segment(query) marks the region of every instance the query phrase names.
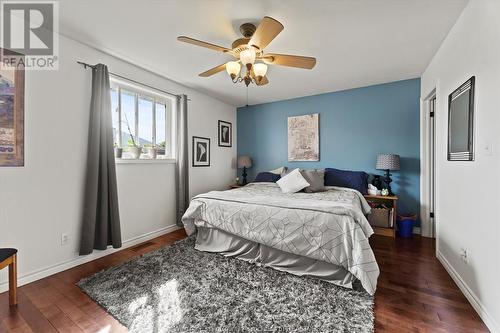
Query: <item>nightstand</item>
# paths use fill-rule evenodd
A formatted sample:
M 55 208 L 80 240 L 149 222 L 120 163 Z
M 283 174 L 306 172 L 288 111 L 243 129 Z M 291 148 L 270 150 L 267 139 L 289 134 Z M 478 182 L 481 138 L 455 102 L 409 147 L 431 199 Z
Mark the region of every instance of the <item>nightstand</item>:
M 237 184 L 233 184 L 229 186 L 229 189 L 233 189 L 243 187 L 244 185 Z
M 392 218 L 392 226 L 385 227 L 379 226 L 372 226 L 375 234 L 380 235 L 387 236 L 395 238 L 396 236 L 396 231 L 397 209 L 397 203 L 398 197 L 395 195 L 390 196 L 374 195 L 364 195 L 365 199 L 369 202 L 376 203 L 383 203 L 388 209 L 389 218 L 393 217 Z

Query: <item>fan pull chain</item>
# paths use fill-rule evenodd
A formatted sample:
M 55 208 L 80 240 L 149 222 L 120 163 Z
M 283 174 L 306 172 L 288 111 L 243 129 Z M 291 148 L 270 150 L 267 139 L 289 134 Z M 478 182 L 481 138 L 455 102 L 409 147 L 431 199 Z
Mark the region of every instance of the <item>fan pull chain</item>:
M 248 85 L 246 88 L 246 105 L 248 108 Z

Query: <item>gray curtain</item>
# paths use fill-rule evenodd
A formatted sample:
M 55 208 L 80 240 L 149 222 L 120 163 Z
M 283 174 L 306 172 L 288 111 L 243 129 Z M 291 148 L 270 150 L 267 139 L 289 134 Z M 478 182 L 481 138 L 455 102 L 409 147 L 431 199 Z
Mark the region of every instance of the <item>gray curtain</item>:
M 181 219 L 189 203 L 189 180 L 188 176 L 189 172 L 188 155 L 187 111 L 187 95 L 182 95 L 177 97 L 177 108 L 176 106 L 177 114 L 177 152 L 176 161 L 177 159 L 176 168 L 176 210 L 177 214 L 176 219 L 177 226 L 182 226 L 182 222 Z
M 115 162 L 113 148 L 113 135 L 111 109 L 109 75 L 107 66 L 99 64 L 92 68 L 92 91 L 90 113 L 88 148 L 82 231 L 80 250 L 80 255 L 90 254 L 94 249 L 105 250 L 110 244 L 115 248 L 122 247 L 118 200 Z

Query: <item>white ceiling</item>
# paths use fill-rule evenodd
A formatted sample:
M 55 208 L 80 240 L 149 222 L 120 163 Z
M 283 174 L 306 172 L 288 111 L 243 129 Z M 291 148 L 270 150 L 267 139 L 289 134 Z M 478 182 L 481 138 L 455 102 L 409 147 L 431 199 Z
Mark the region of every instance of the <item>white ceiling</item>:
M 230 60 L 230 56 L 176 41 L 177 36 L 184 35 L 229 47 L 234 39 L 241 37 L 238 28 L 241 23 L 248 22 L 258 23 L 263 16 L 270 16 L 280 21 L 286 27 L 264 51 L 317 57 L 317 66 L 312 70 L 270 66 L 268 73 L 270 83 L 262 87 L 250 86 L 249 91 L 249 105 L 359 87 L 417 77 L 421 75 L 465 6 L 468 0 L 256 0 L 249 1 L 211 0 L 60 0 L 60 29 L 63 34 L 102 50 L 128 60 L 180 83 L 237 106 L 246 105 L 246 90 L 243 84 L 233 84 L 225 72 L 203 79 L 197 75 L 210 68 Z

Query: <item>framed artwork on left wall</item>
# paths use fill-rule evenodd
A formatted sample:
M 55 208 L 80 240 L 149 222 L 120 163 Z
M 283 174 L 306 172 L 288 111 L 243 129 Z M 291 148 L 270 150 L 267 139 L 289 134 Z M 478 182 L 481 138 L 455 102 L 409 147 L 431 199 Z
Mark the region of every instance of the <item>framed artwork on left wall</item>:
M 0 167 L 11 167 L 24 166 L 24 106 L 25 72 L 23 68 L 10 67 L 7 63 L 0 63 Z M 21 56 L 20 54 L 10 51 L 0 49 L 0 54 L 12 54 L 17 56 Z
M 218 122 L 218 146 L 223 147 L 232 147 L 232 123 L 220 120 Z
M 193 136 L 192 139 L 192 167 L 206 167 L 210 166 L 210 139 L 208 138 Z

